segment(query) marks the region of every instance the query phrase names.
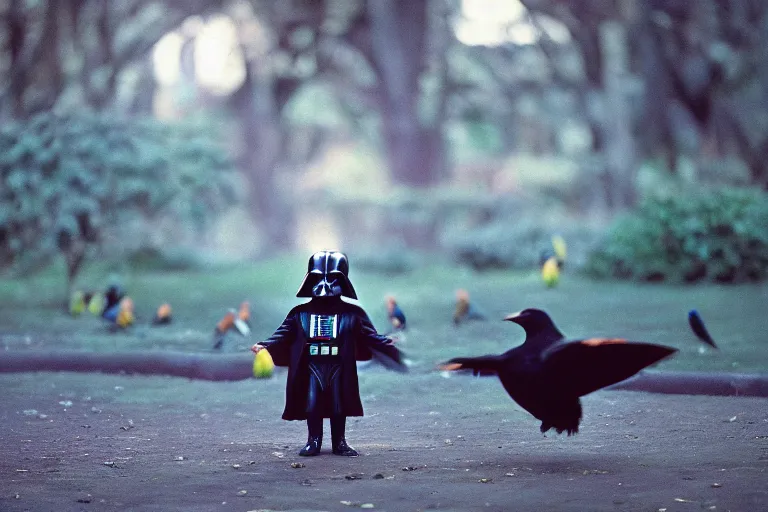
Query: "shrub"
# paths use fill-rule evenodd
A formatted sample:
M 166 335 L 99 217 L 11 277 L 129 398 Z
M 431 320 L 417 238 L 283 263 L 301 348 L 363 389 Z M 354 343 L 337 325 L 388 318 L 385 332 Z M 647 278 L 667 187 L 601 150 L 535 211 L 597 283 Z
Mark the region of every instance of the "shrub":
M 728 283 L 762 280 L 768 275 L 768 195 L 757 190 L 727 188 L 707 191 L 698 194 L 649 199 L 642 204 L 637 211 L 617 220 L 599 248 L 591 254 L 587 267 L 590 273 L 599 277 L 613 277 L 652 281 L 691 282 L 703 280 Z
M 201 227 L 234 199 L 234 190 L 230 182 L 233 168 L 225 154 L 201 127 L 165 124 L 152 120 L 122 119 L 105 115 L 77 114 L 62 116 L 44 113 L 22 122 L 5 124 L 0 130 L 0 265 L 21 271 L 38 268 L 60 255 L 66 260 L 68 284 L 70 288 L 85 260 L 94 256 L 98 249 L 110 244 L 110 238 L 131 237 L 129 226 L 138 223 L 155 223 L 165 215 Z

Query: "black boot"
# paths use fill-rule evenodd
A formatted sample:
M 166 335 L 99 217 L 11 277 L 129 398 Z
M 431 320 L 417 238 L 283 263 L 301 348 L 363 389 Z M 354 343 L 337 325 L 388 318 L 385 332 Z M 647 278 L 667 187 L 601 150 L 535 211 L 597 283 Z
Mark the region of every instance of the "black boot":
M 308 433 L 308 439 L 306 445 L 302 448 L 298 454 L 301 456 L 314 456 L 319 455 L 322 445 L 322 418 L 311 417 L 307 419 Z
M 345 432 L 346 416 L 334 416 L 331 420 L 332 448 L 333 455 L 355 457 L 359 455 L 357 451 L 348 445 L 345 439 Z
M 315 456 L 320 454 L 322 443 L 322 437 L 316 437 L 310 436 L 307 441 L 306 445 L 301 449 L 298 455 L 303 456 Z

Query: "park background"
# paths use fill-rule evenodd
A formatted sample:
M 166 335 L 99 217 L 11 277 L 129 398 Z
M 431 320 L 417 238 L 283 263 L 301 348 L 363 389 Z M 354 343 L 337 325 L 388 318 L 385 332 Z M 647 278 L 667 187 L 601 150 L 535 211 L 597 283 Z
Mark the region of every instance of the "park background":
M 497 382 L 442 378 L 434 365 L 452 356 L 502 352 L 522 341 L 522 331 L 500 318 L 526 307 L 544 308 L 567 336 L 617 336 L 675 346 L 680 352 L 656 369 L 765 375 L 768 362 L 765 315 L 768 303 L 768 3 L 758 0 L 221 0 L 6 0 L 0 2 L 0 342 L 4 351 L 179 352 L 250 359 L 249 345 L 273 333 L 293 304 L 311 252 L 328 248 L 346 251 L 360 302 L 381 332 L 389 330 L 384 296 L 394 295 L 409 321 L 401 347 L 414 364 L 407 378 L 375 367 L 361 372 L 361 388 L 369 417 L 352 429 L 350 442 L 367 456 L 401 440 L 389 439 L 391 425 L 408 413 L 406 445 L 415 450 L 424 434 L 432 447 L 452 449 L 458 427 L 464 439 L 493 422 L 511 460 L 529 441 L 528 470 L 547 475 L 557 498 L 568 494 L 559 476 L 602 475 L 600 451 L 592 447 L 613 434 L 643 440 L 632 454 L 655 453 L 654 428 L 678 432 L 699 422 L 714 425 L 704 442 L 716 460 L 741 452 L 721 447 L 721 429 L 742 428 L 754 435 L 739 446 L 756 457 L 764 450 L 764 402 L 664 398 L 614 399 L 616 392 L 599 393 L 587 406 L 580 438 L 562 442 L 542 467 L 538 452 L 552 447 L 539 439 L 532 418 L 509 401 Z M 279 422 L 284 372 L 257 382 L 209 383 L 176 378 L 48 373 L 3 375 L 8 442 L 80 440 L 80 411 L 96 429 L 127 436 L 142 417 L 164 436 L 166 422 L 177 426 L 188 457 L 211 444 L 245 443 L 277 465 L 268 455 L 303 441 L 303 426 Z M 22 499 L 3 494 L 3 507 L 24 509 L 29 489 L 38 489 L 38 509 L 63 497 L 75 508 L 82 494 L 100 492 L 110 504 L 139 495 L 147 483 L 132 479 L 133 487 L 108 489 L 101 473 L 110 449 L 91 439 L 105 453 L 93 468 L 61 455 L 62 475 L 50 474 L 39 458 L 30 473 L 16 474 L 19 453 L 7 451 L 5 467 Z M 135 323 L 123 330 L 92 314 L 70 315 L 69 299 L 76 290 L 100 292 L 117 283 L 135 303 Z M 664 437 L 670 460 L 645 462 L 660 469 L 656 484 L 694 488 L 680 462 L 714 480 L 670 433 Z M 228 334 L 221 354 L 212 350 L 214 328 L 225 312 L 244 301 L 251 302 L 251 335 Z M 698 500 L 740 510 L 761 509 L 766 499 L 756 485 L 747 490 L 702 490 Z M 540 272 L 541 257 L 559 234 L 569 251 L 556 286 L 546 287 Z M 157 464 L 165 509 L 192 509 L 194 500 L 163 478 L 180 465 L 170 459 Z M 619 493 L 625 507 L 685 507 L 650 485 L 639 498 Z M 465 289 L 488 320 L 454 325 L 457 289 Z M 698 309 L 720 349 L 699 344 L 686 323 L 688 310 Z M 764 462 L 731 461 L 734 489 L 764 474 Z M 587 487 L 575 507 L 612 510 L 622 504 L 593 500 L 601 487 Z M 174 308 L 171 325 L 151 325 L 157 307 L 166 301 Z M 623 444 L 611 445 L 611 473 L 620 476 Z M 117 465 L 155 474 L 138 455 Z M 454 491 L 481 507 L 484 497 L 460 484 Z M 478 409 L 463 412 L 457 428 L 447 417 L 470 402 Z M 466 458 L 485 452 L 481 437 L 468 444 Z M 493 505 L 523 491 L 510 482 L 509 494 L 492 494 Z M 73 491 L 64 477 L 84 470 Z M 162 443 L 153 447 L 153 457 L 167 455 Z

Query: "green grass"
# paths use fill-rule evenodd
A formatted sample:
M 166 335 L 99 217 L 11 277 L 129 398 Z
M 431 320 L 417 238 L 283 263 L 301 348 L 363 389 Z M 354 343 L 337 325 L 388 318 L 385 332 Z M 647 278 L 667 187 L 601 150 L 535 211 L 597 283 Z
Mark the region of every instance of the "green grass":
M 500 320 L 505 314 L 528 307 L 538 307 L 548 311 L 565 335 L 575 337 L 607 335 L 671 345 L 681 350 L 677 356 L 660 364 L 659 369 L 752 372 L 768 372 L 768 338 L 766 331 L 768 307 L 768 285 L 715 286 L 711 285 L 683 286 L 657 285 L 592 280 L 565 272 L 558 287 L 546 290 L 537 272 L 478 272 L 434 262 L 405 275 L 389 276 L 355 270 L 354 259 L 351 279 L 365 308 L 381 332 L 387 328 L 383 297 L 393 293 L 406 314 L 409 326 L 402 348 L 416 363 L 415 373 L 430 371 L 436 362 L 455 356 L 500 352 L 520 343 L 524 334 L 518 326 Z M 251 301 L 253 330 L 251 339 L 230 335 L 225 351 L 246 350 L 252 343 L 270 335 L 293 305 L 300 301 L 294 296 L 306 269 L 306 255 L 291 255 L 258 263 L 190 271 L 123 273 L 119 277 L 136 304 L 137 324 L 123 332 L 111 332 L 101 319 L 88 314 L 72 319 L 62 308 L 63 277 L 55 269 L 26 280 L 0 280 L 0 346 L 11 349 L 161 350 L 209 351 L 214 325 L 228 308 L 237 306 L 243 299 Z M 454 326 L 451 320 L 456 288 L 467 288 L 475 304 L 487 314 L 490 320 Z M 694 308 L 698 309 L 722 350 L 712 351 L 697 341 L 687 326 L 687 311 Z M 171 302 L 175 321 L 165 328 L 148 325 L 156 307 L 163 301 Z M 108 271 L 92 268 L 79 280 L 101 290 L 107 285 Z M 385 374 L 380 378 L 396 380 L 400 376 Z

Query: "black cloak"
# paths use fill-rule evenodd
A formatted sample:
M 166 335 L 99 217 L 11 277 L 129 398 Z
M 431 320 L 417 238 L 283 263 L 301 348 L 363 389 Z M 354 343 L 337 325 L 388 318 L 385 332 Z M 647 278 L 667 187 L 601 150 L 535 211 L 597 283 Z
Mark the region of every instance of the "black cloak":
M 345 302 L 339 296 L 328 298 L 313 298 L 310 302 L 294 307 L 274 334 L 267 340 L 259 344 L 267 348 L 276 366 L 285 366 L 289 367 L 286 385 L 286 403 L 282 418 L 286 420 L 307 420 L 306 412 L 309 377 L 307 341 L 310 314 L 339 315 L 339 324 L 336 342 L 340 347 L 340 354 L 342 362 L 342 400 L 341 409 L 344 416 L 363 416 L 363 409 L 360 397 L 356 361 L 367 361 L 374 357 L 388 367 L 401 371 L 405 370 L 400 352 L 392 343 L 391 339 L 377 333 L 364 310 L 358 306 Z

